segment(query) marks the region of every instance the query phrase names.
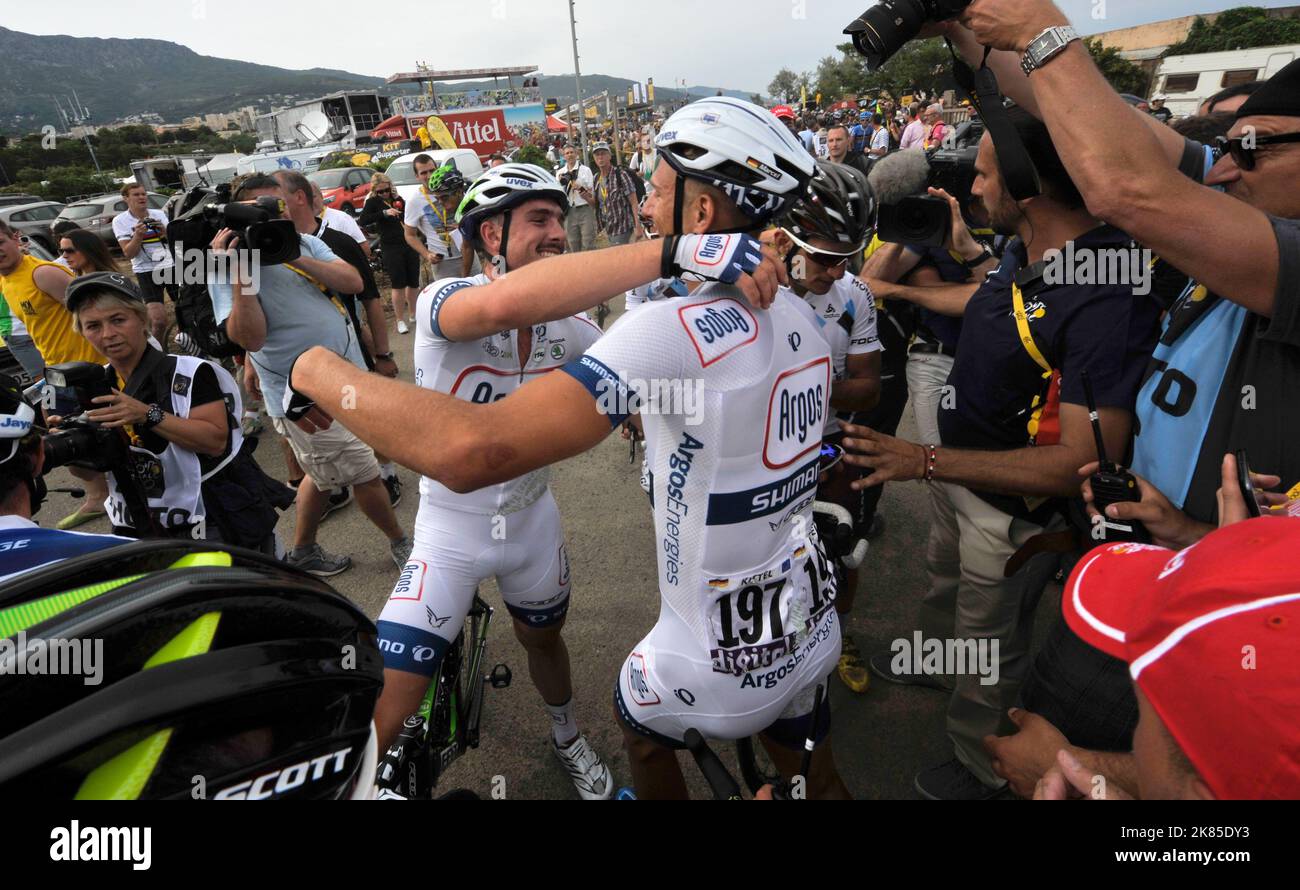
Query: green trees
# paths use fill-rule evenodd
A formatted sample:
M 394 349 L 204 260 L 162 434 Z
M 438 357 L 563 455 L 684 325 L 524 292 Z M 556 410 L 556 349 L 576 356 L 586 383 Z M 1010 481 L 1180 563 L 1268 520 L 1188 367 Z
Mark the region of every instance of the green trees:
M 1300 19 L 1271 19 L 1263 8 L 1246 6 L 1225 11 L 1212 22 L 1198 16 L 1185 40 L 1170 47 L 1165 55 L 1180 55 L 1224 51 L 1257 47 L 1300 43 Z
M 1123 58 L 1117 49 L 1110 47 L 1104 47 L 1098 38 L 1086 38 L 1084 41 L 1095 63 L 1103 75 L 1116 91 L 1146 97 L 1150 78 L 1141 68 Z

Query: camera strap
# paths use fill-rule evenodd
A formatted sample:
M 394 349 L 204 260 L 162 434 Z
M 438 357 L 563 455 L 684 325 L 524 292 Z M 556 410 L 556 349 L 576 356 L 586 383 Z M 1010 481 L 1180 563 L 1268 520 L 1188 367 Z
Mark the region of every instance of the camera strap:
M 945 41 L 954 60 L 953 74 L 957 83 L 983 120 L 997 150 L 998 164 L 1009 193 L 1017 202 L 1041 195 L 1041 184 L 1037 170 L 1007 113 L 995 74 L 987 65 L 990 48 L 985 48 L 984 59 L 978 71 L 973 71 L 969 65 L 957 55 L 950 41 Z

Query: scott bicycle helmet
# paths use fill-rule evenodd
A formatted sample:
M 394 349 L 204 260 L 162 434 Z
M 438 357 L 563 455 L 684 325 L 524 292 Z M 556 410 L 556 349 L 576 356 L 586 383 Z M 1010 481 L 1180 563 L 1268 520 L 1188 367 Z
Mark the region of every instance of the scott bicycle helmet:
M 569 203 L 565 190 L 551 173 L 536 165 L 519 163 L 506 163 L 487 170 L 472 182 L 457 210 L 456 219 L 463 238 L 472 245 L 482 247 L 478 229 L 483 221 L 511 210 L 524 203 L 540 198 L 554 201 L 564 213 L 568 213 Z M 505 256 L 509 231 L 510 215 L 506 213 L 500 255 Z
M 812 249 L 805 242 L 814 237 L 839 244 L 839 251 L 819 250 L 824 253 L 840 252 L 844 255 L 855 255 L 864 249 L 874 233 L 877 211 L 874 192 L 865 175 L 859 169 L 819 159 L 816 163 L 817 170 L 803 198 L 794 205 L 782 222 L 783 226 L 803 248 Z
M 197 541 L 139 541 L 60 562 L 11 579 L 0 594 L 0 663 L 8 662 L 0 689 L 0 795 L 10 799 L 181 799 L 360 798 L 372 795 L 378 748 L 371 717 L 384 681 L 375 627 L 356 606 L 318 579 L 251 551 Z
M 753 224 L 746 228 L 758 228 L 783 215 L 802 194 L 814 171 L 814 160 L 793 133 L 773 113 L 755 104 L 728 97 L 710 97 L 693 102 L 673 114 L 664 124 L 656 143 L 660 155 L 678 173 L 674 213 L 675 235 L 682 232 L 685 178 L 692 178 L 718 188 L 729 196 Z

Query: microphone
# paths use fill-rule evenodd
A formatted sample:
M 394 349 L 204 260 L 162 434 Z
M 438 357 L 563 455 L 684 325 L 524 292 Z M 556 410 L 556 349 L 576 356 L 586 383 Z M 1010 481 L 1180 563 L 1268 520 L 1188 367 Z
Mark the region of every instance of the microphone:
M 925 194 L 930 181 L 930 165 L 924 149 L 909 149 L 888 154 L 873 165 L 868 178 L 880 205 L 895 205 L 906 197 Z

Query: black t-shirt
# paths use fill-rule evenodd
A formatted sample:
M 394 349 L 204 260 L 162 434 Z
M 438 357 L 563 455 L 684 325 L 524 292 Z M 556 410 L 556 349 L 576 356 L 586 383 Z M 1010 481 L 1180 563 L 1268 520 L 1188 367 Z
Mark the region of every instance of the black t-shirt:
M 959 341 L 962 323 L 961 318 L 944 315 L 922 307 L 918 307 L 918 338 L 936 341 L 951 350 L 956 350 Z M 908 245 L 907 250 L 922 256 L 917 268 L 933 267 L 945 283 L 964 283 L 971 279 L 970 270 L 956 259 L 944 248 Z
M 386 215 L 384 211 L 390 207 L 378 195 L 371 195 L 367 200 L 357 222 L 364 227 L 377 226 L 381 246 L 387 248 L 394 245 L 406 245 L 402 215 L 394 217 Z
M 322 225 L 317 232 L 317 236 L 341 259 L 353 266 L 361 276 L 363 283 L 363 290 L 356 294 L 338 293 L 358 334 L 358 342 L 368 369 L 374 370 L 374 360 L 360 336 L 362 328 L 357 305 L 357 299 L 365 301 L 380 299 L 380 294 L 368 261 L 358 243 L 350 236 L 345 233 Z
M 1034 401 L 1046 394 L 1044 372 L 1021 342 L 1013 308 L 1012 285 L 1027 260 L 1024 244 L 1017 238 L 1008 245 L 1002 261 L 967 304 L 955 364 L 949 378 L 954 398 L 940 402 L 938 416 L 942 442 L 949 447 L 1008 450 L 1027 446 Z M 1088 370 L 1098 407 L 1116 407 L 1131 411 L 1156 339 L 1160 308 L 1152 298 L 1133 295 L 1133 286 L 1084 284 L 1025 285 L 1023 297 L 1030 331 L 1041 354 L 1061 376 L 1060 402 L 1086 405 L 1080 373 Z M 1110 226 L 1102 226 L 1075 239 L 1076 249 L 1131 249 L 1130 237 Z M 976 493 L 1013 515 L 1024 511 L 1013 508 L 1020 500 Z
M 215 372 L 210 365 L 203 363 L 197 369 L 189 384 L 191 409 L 216 401 L 225 400 L 225 395 L 220 388 Z M 146 404 L 157 403 L 166 413 L 172 413 L 171 392 L 158 393 L 154 373 L 140 375 L 136 388 L 125 390 L 127 394 Z M 133 444 L 146 449 L 155 454 L 160 454 L 171 444 L 154 430 L 143 430 L 134 426 Z M 230 448 L 229 425 L 234 423 L 233 405 L 227 402 L 227 418 L 228 424 L 226 446 L 221 455 L 211 456 L 203 454 L 197 454 L 202 472 L 206 474 L 218 465 Z M 149 348 L 141 364 L 169 360 L 165 356 Z M 185 379 L 177 379 L 174 385 L 187 386 Z M 118 385 L 115 378 L 112 385 Z

